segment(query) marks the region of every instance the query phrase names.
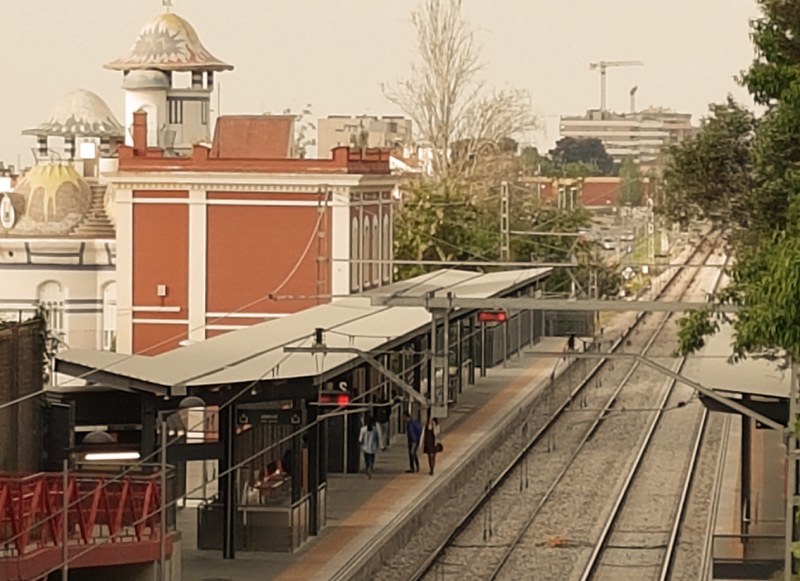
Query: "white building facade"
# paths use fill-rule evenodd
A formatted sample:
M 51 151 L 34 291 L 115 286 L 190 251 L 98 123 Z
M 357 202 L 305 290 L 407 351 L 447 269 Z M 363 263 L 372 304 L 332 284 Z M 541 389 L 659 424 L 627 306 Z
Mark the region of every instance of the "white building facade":
M 41 310 L 46 314 L 50 332 L 62 347 L 114 350 L 116 342 L 116 247 L 113 192 L 99 176 L 102 171 L 115 168 L 114 148 L 123 140 L 123 129 L 100 97 L 87 91 L 74 91 L 60 101 L 46 121 L 24 133 L 37 137 L 36 165 L 21 176 L 15 186 L 0 192 L 0 320 L 25 320 Z

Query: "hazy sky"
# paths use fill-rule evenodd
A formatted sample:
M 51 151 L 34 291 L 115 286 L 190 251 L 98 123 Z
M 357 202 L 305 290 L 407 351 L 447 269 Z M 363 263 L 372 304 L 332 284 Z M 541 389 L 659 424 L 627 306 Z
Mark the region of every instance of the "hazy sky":
M 513 86 L 529 90 L 546 131 L 539 137 L 547 147 L 557 136 L 557 115 L 578 114 L 599 104 L 599 74 L 589 71 L 588 63 L 597 60 L 643 60 L 645 67 L 609 69 L 608 107 L 627 111 L 630 87 L 638 85 L 638 106 L 660 105 L 702 116 L 709 102 L 724 99 L 727 93 L 747 99 L 732 78 L 753 59 L 747 21 L 759 14 L 754 0 L 464 0 L 466 14 L 478 29 L 487 82 L 499 86 Z M 277 112 L 311 103 L 315 114 L 399 113 L 383 96 L 379 84 L 405 76 L 414 53 L 415 38 L 408 15 L 418 0 L 174 0 L 174 11 L 192 22 L 209 51 L 237 67 L 234 71 L 220 74 L 223 114 Z M 3 86 L 0 95 L 0 161 L 31 163 L 32 138 L 20 137 L 20 132 L 45 120 L 52 105 L 65 93 L 77 88 L 91 89 L 103 97 L 121 120 L 124 100 L 120 86 L 121 74 L 103 69 L 102 64 L 127 52 L 142 26 L 162 10 L 161 0 L 2 0 L 3 12 L 0 22 Z

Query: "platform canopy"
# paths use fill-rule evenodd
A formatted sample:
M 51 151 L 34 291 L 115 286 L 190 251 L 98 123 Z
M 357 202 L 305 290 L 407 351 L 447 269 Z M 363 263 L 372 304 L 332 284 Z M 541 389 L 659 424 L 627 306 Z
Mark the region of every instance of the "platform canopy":
M 729 394 L 747 395 L 753 397 L 789 399 L 790 375 L 788 371 L 780 369 L 779 362 L 760 358 L 751 358 L 735 363 L 728 363 L 732 351 L 733 329 L 728 325 L 723 325 L 719 332 L 708 340 L 706 345 L 698 354 L 700 364 L 696 371 L 684 370 L 684 375 L 711 387 L 716 391 Z
M 427 330 L 432 315 L 423 307 L 398 307 L 372 306 L 369 296 L 362 295 L 336 300 L 332 303 L 311 308 L 292 315 L 231 332 L 156 356 L 128 355 L 92 350 L 67 350 L 57 356 L 57 368 L 59 372 L 112 386 L 141 389 L 159 388 L 173 395 L 180 395 L 184 389 L 276 381 L 310 377 L 322 381 L 333 378 L 359 363 L 357 353 L 341 353 L 321 355 L 284 352 L 285 347 L 312 347 L 315 328 L 324 328 L 326 346 L 355 348 L 365 352 L 392 348 Z M 441 270 L 385 287 L 379 292 L 399 296 L 423 296 L 428 293 L 444 297 L 449 292 L 472 297 L 495 297 L 512 293 L 546 277 L 552 269 L 528 269 L 485 274 L 456 270 Z

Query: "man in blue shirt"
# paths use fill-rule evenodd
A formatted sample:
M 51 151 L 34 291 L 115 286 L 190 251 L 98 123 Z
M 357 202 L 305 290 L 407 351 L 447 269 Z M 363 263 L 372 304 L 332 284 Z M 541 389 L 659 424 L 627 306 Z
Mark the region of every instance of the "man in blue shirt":
M 422 429 L 420 422 L 414 418 L 406 411 L 404 415 L 406 423 L 406 429 L 410 469 L 406 472 L 411 473 L 415 473 L 419 472 L 419 466 L 418 451 Z

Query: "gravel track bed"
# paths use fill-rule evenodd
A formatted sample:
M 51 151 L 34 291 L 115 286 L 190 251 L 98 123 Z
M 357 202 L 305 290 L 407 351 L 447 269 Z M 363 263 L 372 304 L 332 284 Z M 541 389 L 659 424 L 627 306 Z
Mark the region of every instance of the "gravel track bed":
M 599 581 L 645 581 L 649 579 L 659 579 L 678 510 L 678 504 L 686 482 L 694 448 L 705 410 L 692 388 L 678 382 L 673 388 L 665 406 L 666 410 L 659 422 L 611 531 L 592 578 Z M 694 473 L 700 474 L 700 453 L 707 445 L 710 422 L 706 421 Z M 698 363 L 690 358 L 683 367 L 688 370 Z M 697 553 L 698 561 L 702 558 L 702 539 Z M 711 473 L 711 487 L 714 479 Z
M 654 432 L 651 442 L 634 479 L 600 560 L 593 579 L 605 581 L 645 581 L 649 579 L 658 579 L 668 543 L 691 458 L 690 454 L 695 442 L 703 412 L 703 405 L 695 398 L 688 406 L 665 412 Z M 676 385 L 665 407 L 671 408 L 683 401 L 689 401 L 693 394 L 692 388 Z
M 610 414 L 581 452 L 577 461 L 571 466 L 562 482 L 548 500 L 522 539 L 498 578 L 503 579 L 520 579 L 535 572 L 537 579 L 563 580 L 578 572 L 588 559 L 614 504 L 616 495 L 632 465 L 653 412 L 629 412 Z M 635 371 L 628 384 L 620 393 L 615 406 L 616 410 L 656 407 L 662 397 L 667 380 L 664 376 L 642 365 Z M 678 335 L 674 317 L 666 325 L 649 352 L 650 358 L 667 357 L 672 353 Z M 710 288 L 709 275 L 699 274 L 689 294 L 696 297 Z
M 580 382 L 594 366 L 594 362 L 587 359 L 582 359 L 569 368 L 537 396 L 535 405 L 526 422 L 521 425 L 517 436 L 509 439 L 495 450 L 489 462 L 483 465 L 479 471 L 462 487 L 459 495 L 451 497 L 447 502 L 439 506 L 426 525 L 404 548 L 389 559 L 373 577 L 374 581 L 405 581 L 436 548 L 462 518 L 467 507 L 472 506 L 484 491 L 488 483 L 502 472 L 522 449 L 524 443 L 529 437 L 548 422 L 549 412 L 557 402 L 565 401 L 576 384 Z M 523 424 L 527 424 L 527 438 L 523 439 Z M 509 361 L 509 366 L 518 365 L 517 360 Z
M 597 361 L 580 358 L 537 396 L 536 404 L 524 425 L 520 425 L 519 436 L 510 438 L 495 451 L 490 462 L 486 463 L 462 489 L 459 494 L 440 505 L 414 539 L 386 562 L 382 568 L 373 578 L 377 581 L 405 581 L 448 534 L 471 505 L 480 497 L 489 482 L 502 472 L 519 452 L 529 437 L 547 423 L 554 409 L 568 398 L 570 393 L 595 365 Z M 457 543 L 464 547 L 448 549 L 444 561 L 434 566 L 432 578 L 441 579 L 458 577 L 464 579 L 479 578 L 477 568 L 474 574 L 466 574 L 457 564 L 475 563 L 474 550 L 468 545 L 490 545 L 488 559 L 477 559 L 477 565 L 494 562 L 502 552 L 502 547 L 491 549 L 503 535 L 506 525 L 512 526 L 516 516 L 526 517 L 528 511 L 519 509 L 536 501 L 553 478 L 551 464 L 560 465 L 553 458 L 569 456 L 571 443 L 580 439 L 588 426 L 588 413 L 574 412 L 574 417 L 585 416 L 583 422 L 559 428 L 559 432 L 546 439 L 549 445 L 525 462 L 508 478 L 499 496 L 490 503 L 492 515 L 475 518 Z M 577 410 L 582 406 L 589 408 L 597 406 L 602 399 L 602 394 L 618 384 L 632 365 L 623 360 L 619 360 L 610 365 L 606 365 L 573 405 Z M 645 316 L 636 335 L 630 340 L 638 344 L 654 332 L 663 315 L 654 314 Z M 493 535 L 484 543 L 484 528 L 488 530 L 490 521 Z M 678 282 L 682 288 L 686 282 Z
M 725 426 L 725 414 L 713 411 L 709 417 L 697 465 L 697 469 L 687 502 L 686 515 L 679 531 L 678 544 L 675 550 L 673 565 L 670 579 L 674 581 L 693 581 L 699 578 L 703 561 L 707 530 L 707 526 L 713 507 L 717 463 L 719 459 Z

